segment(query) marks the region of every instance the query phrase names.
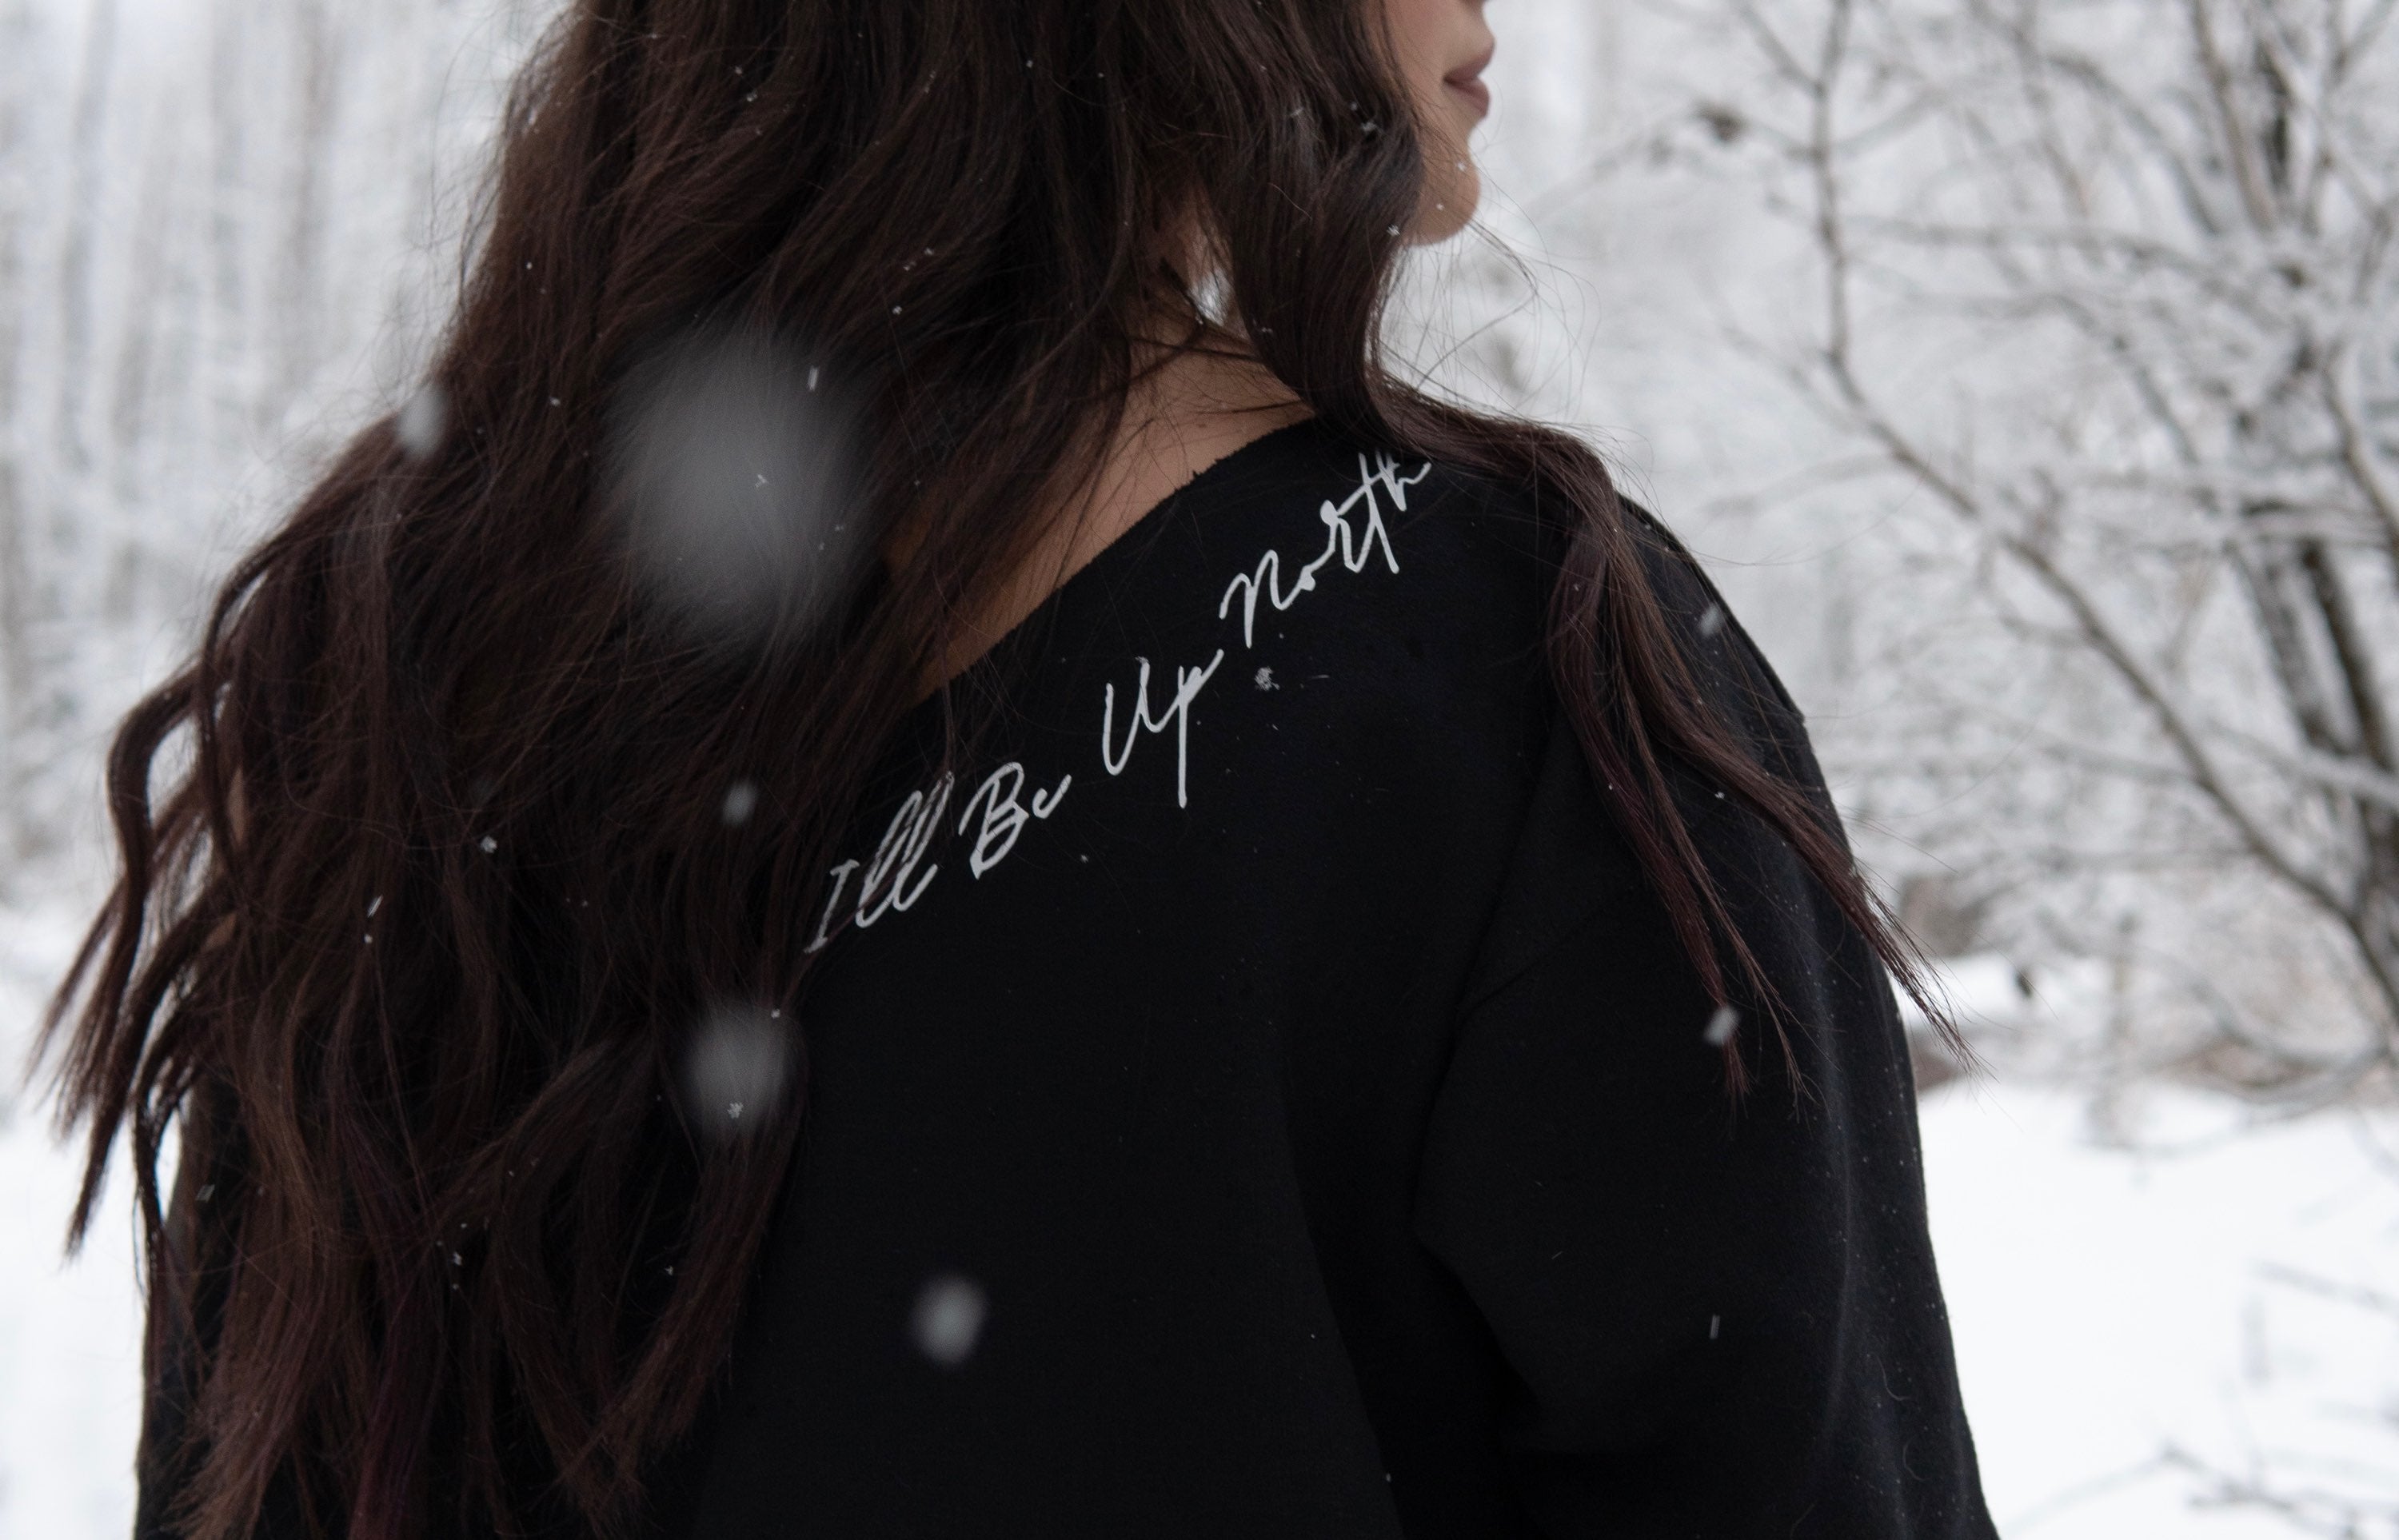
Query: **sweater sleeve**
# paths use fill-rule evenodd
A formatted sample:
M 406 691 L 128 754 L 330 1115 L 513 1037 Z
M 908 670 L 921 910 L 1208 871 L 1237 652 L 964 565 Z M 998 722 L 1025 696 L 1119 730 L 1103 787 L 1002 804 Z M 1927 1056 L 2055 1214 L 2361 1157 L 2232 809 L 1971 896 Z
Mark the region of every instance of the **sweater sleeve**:
M 1697 842 L 1775 991 L 1798 1077 L 1789 1074 L 1773 1022 L 1744 1000 L 1736 1032 L 1753 1085 L 1736 1105 L 1709 1034 L 1715 1009 L 1604 805 L 1569 729 L 1553 730 L 1534 802 L 1435 1106 L 1419 1176 L 1416 1229 L 1480 1309 L 1509 1371 L 1499 1434 L 1511 1483 L 1537 1533 L 1560 1536 L 1983 1536 L 1990 1533 L 1928 1234 L 1911 1073 L 1890 983 L 1867 947 L 1762 824 L 1701 788 L 1683 798 Z M 1765 727 L 1821 795 L 1796 712 L 1759 662 L 1736 668 L 1755 687 L 1723 702 L 1752 732 Z M 1718 654 L 1754 656 L 1734 627 Z

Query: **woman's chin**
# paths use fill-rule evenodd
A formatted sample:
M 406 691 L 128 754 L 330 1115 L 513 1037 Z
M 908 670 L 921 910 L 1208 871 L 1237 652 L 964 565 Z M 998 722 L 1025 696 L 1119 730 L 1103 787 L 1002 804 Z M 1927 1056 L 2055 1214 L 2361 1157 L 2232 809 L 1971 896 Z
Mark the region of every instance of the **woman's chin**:
M 1479 202 L 1479 180 L 1469 175 L 1460 186 L 1446 188 L 1420 207 L 1408 231 L 1408 244 L 1417 246 L 1436 245 L 1462 233 L 1471 221 Z

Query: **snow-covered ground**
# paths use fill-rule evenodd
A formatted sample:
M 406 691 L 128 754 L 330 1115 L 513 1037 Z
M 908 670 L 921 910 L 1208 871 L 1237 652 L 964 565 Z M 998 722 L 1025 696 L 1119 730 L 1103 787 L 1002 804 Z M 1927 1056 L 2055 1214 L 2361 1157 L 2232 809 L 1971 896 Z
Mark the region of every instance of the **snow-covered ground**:
M 2053 1540 L 2178 1536 L 2222 1540 L 2310 1533 L 2256 1508 L 2204 1502 L 2230 1481 L 2257 1481 L 2279 1494 L 2350 1494 L 2386 1513 L 2399 1507 L 2399 1312 L 2388 1287 L 2399 1275 L 2399 1118 L 2339 1111 L 2260 1128 L 2239 1106 L 2190 1092 L 2156 1091 L 2118 1110 L 2138 1150 L 2094 1142 L 2083 1100 L 2032 1087 L 1951 1084 L 1927 1098 L 1922 1120 L 1934 1235 L 1988 1495 L 2002 1534 Z
M 2082 1099 L 2036 1086 L 1953 1084 L 1928 1096 L 1922 1114 L 1934 1228 L 1988 1493 L 2003 1534 L 2046 1540 L 2243 1539 L 2300 1533 L 2261 1510 L 2204 1502 L 2224 1479 L 2263 1476 L 2281 1492 L 2347 1492 L 2399 1506 L 2399 1317 L 2353 1299 L 2399 1277 L 2399 1117 L 2333 1112 L 2271 1127 L 2245 1127 L 2240 1108 L 2191 1092 L 2153 1092 L 2120 1109 L 2114 1125 L 2139 1139 L 2138 1151 L 2094 1142 Z M 126 1533 L 132 1497 L 127 1467 L 138 1421 L 138 1320 L 124 1183 L 80 1263 L 60 1265 L 57 1236 L 73 1194 L 72 1162 L 49 1141 L 46 1121 L 22 1107 L 0 1130 L 0 1536 L 9 1540 L 89 1540 Z M 23 952 L 53 953 L 58 937 L 34 936 Z
M 127 1535 L 133 1504 L 129 1460 L 139 1425 L 141 1309 L 134 1278 L 133 1223 L 123 1182 L 116 1185 L 117 1199 L 75 1264 L 61 1264 L 60 1236 L 75 1193 L 75 1167 L 49 1140 L 46 1119 L 20 1111 L 0 1129 L 0 1536 L 9 1540 L 88 1540 Z

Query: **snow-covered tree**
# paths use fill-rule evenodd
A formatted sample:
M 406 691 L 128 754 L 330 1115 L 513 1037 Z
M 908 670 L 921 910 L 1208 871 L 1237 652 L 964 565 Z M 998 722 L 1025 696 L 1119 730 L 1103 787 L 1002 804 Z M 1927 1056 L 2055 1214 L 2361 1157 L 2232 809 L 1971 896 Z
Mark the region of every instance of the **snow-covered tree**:
M 1856 804 L 1918 809 L 1907 832 L 1942 867 L 2048 934 L 2025 945 L 2107 958 L 2138 975 L 2147 1047 L 2284 1094 L 2326 1092 L 2391 1064 L 2399 1027 L 2399 34 L 2391 0 L 1706 0 L 1674 14 L 1680 89 L 1603 169 L 1618 179 L 1660 165 L 1742 191 L 1752 281 L 1722 305 L 1727 331 L 1820 425 L 1789 460 L 1755 459 L 1748 479 L 1873 501 L 1878 509 L 1829 606 L 1873 647 L 1891 696 L 1873 743 L 1838 742 Z
M 232 552 L 328 446 L 404 386 L 456 277 L 456 249 L 506 74 L 547 9 L 524 3 L 473 7 L 418 0 L 359 7 L 320 0 L 0 0 L 0 896 L 85 847 L 95 827 L 97 750 L 135 689 L 188 641 L 197 607 Z

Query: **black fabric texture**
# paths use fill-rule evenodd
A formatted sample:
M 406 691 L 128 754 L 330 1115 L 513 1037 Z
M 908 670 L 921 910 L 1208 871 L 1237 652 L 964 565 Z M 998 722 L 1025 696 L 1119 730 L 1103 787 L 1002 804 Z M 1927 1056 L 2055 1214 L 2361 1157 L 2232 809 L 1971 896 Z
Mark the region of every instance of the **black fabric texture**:
M 918 709 L 890 750 L 819 930 L 826 949 L 798 1013 L 809 1074 L 802 1141 L 710 1421 L 663 1485 L 656 1533 L 731 1540 L 767 1536 L 1959 1537 L 1990 1536 L 1929 1238 L 1907 1050 L 1888 979 L 1790 852 L 1742 809 L 1686 777 L 1681 804 L 1781 1006 L 1742 998 L 1737 1036 L 1756 1083 L 1736 1106 L 1707 1033 L 1715 1008 L 1608 814 L 1550 686 L 1542 640 L 1558 543 L 1525 496 L 1454 468 L 1395 458 L 1306 422 L 1220 460 L 1075 576 L 975 670 L 1006 702 L 991 729 L 953 753 L 938 703 Z M 1705 690 L 1741 736 L 1830 808 L 1797 709 L 1693 561 L 1645 516 L 1652 574 Z M 962 1278 L 988 1306 L 969 1355 L 936 1362 L 911 1324 L 928 1286 Z
M 1010 684 L 1004 723 L 963 758 L 910 904 L 833 936 L 803 1022 L 812 1068 L 808 1120 L 688 1532 L 695 1535 L 1967 1536 L 1989 1534 L 1926 1229 L 1908 1059 L 1889 982 L 1780 841 L 1701 786 L 1684 789 L 1701 846 L 1778 993 L 1804 1085 L 1796 1098 L 1761 1004 L 1745 1001 L 1741 1033 L 1758 1084 L 1736 1111 L 1705 1033 L 1715 1010 L 1608 817 L 1549 686 L 1541 636 L 1557 560 L 1526 499 L 1450 468 L 1394 460 L 1307 423 L 1221 461 L 1078 574 L 992 661 Z M 1647 522 L 1656 584 L 1714 700 L 1760 753 L 1822 790 L 1796 709 L 1688 557 Z M 919 1290 L 946 1274 L 974 1280 L 989 1305 L 975 1353 L 955 1368 L 928 1361 L 908 1330 Z M 929 707 L 895 753 L 895 784 L 938 795 L 939 714 Z M 997 860 L 973 868 L 994 774 L 1029 814 Z M 888 804 L 861 828 L 847 905 L 893 832 Z M 1167 707 L 1199 669 L 1186 716 Z

